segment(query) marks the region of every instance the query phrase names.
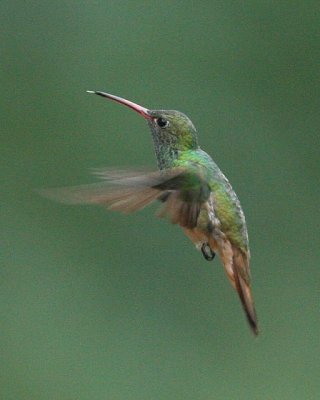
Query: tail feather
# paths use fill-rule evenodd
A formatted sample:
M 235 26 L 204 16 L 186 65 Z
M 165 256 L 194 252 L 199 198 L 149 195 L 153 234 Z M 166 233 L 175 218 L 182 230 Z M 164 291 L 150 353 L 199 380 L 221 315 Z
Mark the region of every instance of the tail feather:
M 249 268 L 249 264 L 246 256 L 238 249 L 233 247 L 233 275 L 235 287 L 237 291 L 242 304 L 244 310 L 246 314 L 248 322 L 254 334 L 257 335 L 259 334 L 257 317 L 254 305 L 253 297 L 251 292 L 250 283 Z
M 235 246 L 231 244 L 229 240 L 225 240 L 218 245 L 217 250 L 222 261 L 227 276 L 230 282 L 238 294 L 252 332 L 256 335 L 259 334 L 257 317 L 254 305 L 253 297 L 251 292 L 250 283 L 249 253 L 244 252 Z M 214 241 L 209 240 L 209 244 L 214 248 Z

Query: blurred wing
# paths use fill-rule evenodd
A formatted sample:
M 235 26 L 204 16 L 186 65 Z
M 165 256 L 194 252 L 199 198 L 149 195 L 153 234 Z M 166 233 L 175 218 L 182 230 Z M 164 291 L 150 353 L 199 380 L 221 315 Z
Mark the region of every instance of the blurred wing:
M 106 205 L 109 209 L 119 211 L 125 213 L 131 213 L 142 209 L 154 201 L 159 200 L 164 203 L 162 210 L 158 215 L 160 217 L 169 216 L 172 223 L 177 223 L 184 227 L 193 228 L 196 224 L 197 220 L 203 200 L 203 193 L 209 191 L 203 189 L 204 184 L 198 175 L 189 171 L 185 168 L 172 168 L 174 169 L 153 172 L 137 171 L 113 170 L 112 169 L 95 171 L 96 175 L 103 179 L 103 182 L 79 186 L 40 190 L 39 193 L 47 198 L 67 204 L 95 204 Z M 190 188 L 190 181 L 192 184 Z

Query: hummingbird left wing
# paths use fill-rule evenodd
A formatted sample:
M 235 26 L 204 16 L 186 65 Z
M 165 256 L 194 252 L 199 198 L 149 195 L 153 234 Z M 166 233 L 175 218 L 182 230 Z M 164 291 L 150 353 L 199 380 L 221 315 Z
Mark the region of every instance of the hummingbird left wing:
M 152 173 L 148 173 L 140 171 L 132 171 L 109 169 L 97 170 L 93 173 L 99 176 L 104 181 L 91 184 L 67 187 L 39 190 L 40 194 L 52 200 L 67 204 L 97 204 L 106 205 L 111 209 L 128 213 L 140 210 L 160 196 L 162 190 L 153 188 L 153 186 L 159 184 L 163 179 L 158 172 Z
M 169 216 L 172 223 L 178 224 L 184 227 L 192 228 L 196 226 L 197 220 L 200 210 L 201 205 L 209 195 L 209 187 L 201 178 L 197 173 L 191 172 L 185 168 L 176 167 L 171 169 L 153 172 L 117 170 L 102 170 L 95 173 L 104 181 L 93 184 L 59 188 L 40 190 L 40 194 L 53 200 L 68 204 L 95 204 L 106 205 L 111 210 L 119 211 L 125 213 L 131 213 L 142 209 L 154 201 L 159 200 L 163 203 L 163 207 L 158 214 L 158 217 Z
M 164 203 L 162 208 L 157 214 L 158 217 L 168 216 L 173 224 L 178 224 L 184 228 L 192 229 L 196 227 L 201 207 L 201 205 L 210 197 L 210 188 L 208 184 L 197 170 L 191 170 L 185 167 L 181 167 L 172 169 L 180 172 L 174 176 L 170 177 L 156 186 L 163 191 L 160 200 Z

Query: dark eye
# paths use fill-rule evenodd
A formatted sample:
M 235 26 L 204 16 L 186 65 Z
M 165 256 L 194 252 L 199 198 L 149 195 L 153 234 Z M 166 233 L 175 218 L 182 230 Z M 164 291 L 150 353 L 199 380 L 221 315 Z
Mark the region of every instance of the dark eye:
M 169 125 L 169 121 L 162 117 L 160 117 L 156 119 L 156 122 L 159 127 L 163 128 L 168 126 Z

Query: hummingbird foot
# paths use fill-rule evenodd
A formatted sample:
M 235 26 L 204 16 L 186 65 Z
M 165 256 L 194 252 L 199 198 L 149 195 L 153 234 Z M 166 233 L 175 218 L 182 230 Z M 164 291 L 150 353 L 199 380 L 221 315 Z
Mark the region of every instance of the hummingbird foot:
M 215 252 L 213 252 L 208 243 L 203 243 L 201 247 L 201 251 L 204 257 L 207 261 L 212 261 L 215 257 Z

